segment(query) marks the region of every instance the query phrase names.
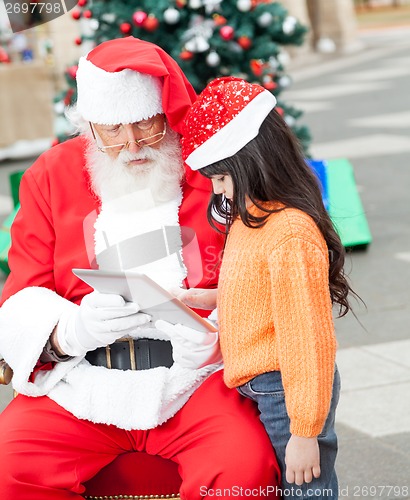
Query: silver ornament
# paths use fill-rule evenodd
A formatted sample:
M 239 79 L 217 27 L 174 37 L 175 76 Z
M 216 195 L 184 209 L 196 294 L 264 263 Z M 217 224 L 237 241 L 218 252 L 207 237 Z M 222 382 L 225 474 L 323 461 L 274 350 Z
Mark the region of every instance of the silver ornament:
M 251 10 L 252 4 L 251 0 L 238 0 L 236 5 L 239 11 L 243 12 L 247 12 Z
M 273 17 L 271 13 L 269 12 L 264 12 L 257 20 L 258 25 L 262 27 L 268 27 L 271 23 L 273 19 Z
M 180 19 L 180 14 L 178 10 L 174 8 L 170 7 L 164 11 L 164 19 L 166 23 L 172 25 L 177 23 Z
M 219 65 L 221 59 L 218 53 L 214 51 L 212 51 L 207 55 L 206 60 L 207 64 L 212 67 L 215 67 Z

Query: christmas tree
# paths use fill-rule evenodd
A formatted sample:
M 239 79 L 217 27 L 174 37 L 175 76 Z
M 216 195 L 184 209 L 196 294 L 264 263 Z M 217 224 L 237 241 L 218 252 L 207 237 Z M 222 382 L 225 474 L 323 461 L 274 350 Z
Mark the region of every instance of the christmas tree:
M 307 155 L 310 137 L 307 127 L 298 124 L 301 112 L 281 101 L 279 94 L 291 84 L 291 78 L 284 72 L 288 57 L 283 45 L 301 45 L 307 30 L 278 2 L 263 0 L 142 0 L 136 2 L 129 0 L 92 0 L 80 0 L 71 14 L 74 19 L 81 21 L 82 35 L 74 41 L 78 44 L 87 43 L 91 46 L 110 39 L 131 35 L 155 43 L 171 54 L 181 67 L 197 92 L 201 91 L 211 79 L 221 76 L 236 76 L 262 85 L 278 98 L 278 110 L 294 131 Z M 56 98 L 55 110 L 61 115 L 65 107 L 76 101 L 75 80 L 76 66 L 72 65 L 65 73 L 69 88 Z M 56 141 L 62 141 L 65 137 L 59 136 Z

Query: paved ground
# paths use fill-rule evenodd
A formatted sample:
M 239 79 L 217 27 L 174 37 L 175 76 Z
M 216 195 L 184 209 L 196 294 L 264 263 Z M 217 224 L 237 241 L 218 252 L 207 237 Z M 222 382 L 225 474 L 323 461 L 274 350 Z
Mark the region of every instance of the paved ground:
M 401 499 L 410 498 L 410 221 L 409 213 L 410 205 L 410 29 L 398 28 L 393 31 L 366 32 L 362 37 L 364 49 L 356 54 L 330 60 L 318 66 L 316 62 L 292 71 L 294 85 L 284 97 L 306 111 L 305 119 L 314 136 L 313 153 L 316 158 L 348 158 L 354 166 L 356 179 L 374 240 L 366 252 L 354 252 L 349 256 L 347 268 L 353 286 L 366 303 L 366 308 L 359 304 L 355 306 L 356 319 L 352 314 L 336 322 L 339 345 L 338 362 L 342 377 L 343 389 L 337 417 L 337 426 L 340 439 L 338 466 L 341 499 Z M 7 213 L 10 207 L 7 180 L 8 173 L 26 166 L 29 162 L 0 163 L 0 212 Z M 11 397 L 10 388 L 0 388 L 0 405 L 5 405 Z

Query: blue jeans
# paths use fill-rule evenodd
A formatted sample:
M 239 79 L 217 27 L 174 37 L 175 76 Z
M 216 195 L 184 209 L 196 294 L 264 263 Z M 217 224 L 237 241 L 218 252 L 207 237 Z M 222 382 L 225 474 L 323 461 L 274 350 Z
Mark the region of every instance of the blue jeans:
M 293 499 L 309 499 L 338 500 L 338 483 L 335 468 L 335 461 L 338 447 L 334 426 L 336 409 L 339 398 L 340 388 L 340 377 L 336 366 L 334 378 L 333 391 L 330 410 L 322 431 L 318 438 L 320 457 L 321 474 L 319 478 L 313 478 L 311 483 L 300 486 L 288 483 L 285 477 L 285 450 L 290 437 L 290 421 L 286 408 L 284 391 L 280 372 L 276 371 L 265 373 L 254 378 L 245 384 L 237 388 L 241 394 L 257 402 L 260 413 L 260 417 L 270 438 L 272 444 L 276 452 L 278 462 L 282 472 L 282 492 L 284 500 Z

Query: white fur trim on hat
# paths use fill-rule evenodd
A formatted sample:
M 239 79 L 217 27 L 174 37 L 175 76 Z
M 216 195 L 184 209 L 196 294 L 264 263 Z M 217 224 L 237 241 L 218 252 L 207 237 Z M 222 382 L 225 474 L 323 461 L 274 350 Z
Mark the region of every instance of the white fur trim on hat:
M 159 113 L 163 113 L 162 102 L 162 84 L 159 78 L 128 69 L 117 72 L 108 72 L 96 66 L 84 57 L 81 57 L 79 63 L 78 71 L 76 76 L 78 96 L 77 101 L 77 109 L 85 120 L 102 125 L 109 125 L 134 123 L 146 119 Z
M 185 160 L 186 164 L 193 170 L 198 170 L 211 164 L 221 160 L 232 156 L 258 135 L 261 124 L 269 113 L 276 106 L 276 98 L 268 91 L 264 91 L 259 94 L 248 104 L 228 123 L 191 153 Z

